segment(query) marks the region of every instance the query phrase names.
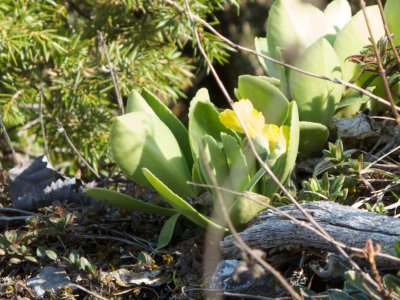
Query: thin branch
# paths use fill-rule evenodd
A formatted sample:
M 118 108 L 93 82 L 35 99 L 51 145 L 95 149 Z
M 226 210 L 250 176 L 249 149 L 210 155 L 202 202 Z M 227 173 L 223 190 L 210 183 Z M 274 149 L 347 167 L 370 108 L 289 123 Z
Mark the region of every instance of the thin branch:
M 114 64 L 111 61 L 107 48 L 105 39 L 101 31 L 98 31 L 98 35 L 99 43 L 103 49 L 109 68 L 111 75 L 114 87 L 115 92 L 119 107 L 120 111 L 120 113 L 122 116 L 125 112 L 123 103 L 119 88 L 118 80 L 118 76 L 116 72 Z
M 314 227 L 309 224 L 299 220 L 294 217 L 286 212 L 276 207 L 264 202 L 260 201 L 246 193 L 238 192 L 233 191 L 219 186 L 213 185 L 190 182 L 187 183 L 198 187 L 209 188 L 226 192 L 245 198 L 273 211 L 279 214 L 292 221 L 296 224 L 307 229 L 316 234 L 322 238 L 326 241 L 332 243 L 329 239 Z M 333 242 L 336 246 L 341 247 L 349 251 L 353 252 L 357 254 L 364 254 L 364 249 L 353 247 L 348 246 L 341 242 L 334 240 Z M 378 252 L 376 256 L 396 262 L 400 264 L 400 258 L 389 254 Z
M 257 51 L 237 44 L 231 41 L 227 38 L 214 29 L 211 25 L 201 18 L 193 14 L 193 19 L 201 24 L 211 32 L 221 39 L 224 42 L 234 49 L 249 53 L 255 55 L 271 62 L 275 64 L 283 66 L 287 68 L 305 75 L 323 80 L 329 81 L 333 83 L 342 85 L 348 88 L 353 89 L 365 95 L 378 102 L 388 106 L 391 106 L 390 102 L 356 85 L 346 81 L 336 78 L 332 78 L 324 75 L 320 75 L 304 70 L 274 59 L 268 56 Z M 174 1 L 170 0 L 165 0 L 167 4 L 175 7 L 180 12 L 184 13 L 184 9 L 178 6 Z M 396 110 L 400 112 L 400 107 L 395 106 Z
M 56 118 L 58 130 L 58 132 L 63 134 L 67 142 L 73 150 L 78 156 L 83 163 L 87 166 L 98 179 L 102 179 L 101 178 L 97 172 L 94 169 L 84 158 L 80 153 L 76 147 L 74 145 L 70 139 L 62 124 L 59 120 L 60 119 Z
M 12 153 L 14 163 L 17 164 L 18 162 L 18 161 L 15 150 L 13 146 L 11 141 L 4 124 L 2 120 L 2 115 L 0 112 L 0 126 L 3 132 L 3 134 L 5 138 Z
M 381 57 L 379 51 L 378 51 L 376 43 L 372 30 L 368 15 L 367 15 L 365 2 L 364 0 L 360 0 L 360 4 L 363 12 L 367 27 L 369 32 L 370 38 L 374 52 L 376 57 L 378 68 L 378 72 L 382 80 L 384 87 L 385 94 L 391 105 L 392 112 L 396 120 L 397 125 L 400 126 L 400 118 L 396 108 L 392 94 L 390 88 L 389 83 L 386 76 L 386 72 L 383 66 Z
M 380 12 L 384 28 L 387 38 L 391 46 L 393 52 L 397 61 L 398 66 L 398 70 L 400 70 L 400 56 L 395 45 L 391 34 L 389 30 L 386 18 L 384 13 L 384 9 L 381 0 L 377 0 L 378 5 Z
M 41 128 L 43 139 L 44 150 L 47 158 L 48 162 L 51 163 L 48 146 L 47 143 L 45 128 L 43 118 L 43 110 L 44 90 L 44 85 L 42 82 L 39 87 L 39 120 Z
M 234 102 L 229 95 L 226 89 L 202 46 L 195 22 L 195 16 L 193 15 L 187 2 L 189 0 L 184 0 L 187 8 L 187 13 L 192 26 L 198 47 L 208 66 L 224 96 L 232 108 L 242 127 L 245 135 L 248 139 L 250 148 L 256 159 L 260 164 L 261 166 L 273 180 L 288 198 L 313 226 L 324 235 L 328 241 L 332 243 L 343 256 L 347 259 L 354 269 L 356 269 L 363 277 L 366 280 L 372 285 L 376 287 L 377 285 L 351 258 L 342 247 L 337 246 L 334 239 L 322 228 L 308 212 L 304 209 L 284 186 L 258 154 L 251 138 L 248 133 L 243 121 L 233 105 Z M 243 48 L 237 45 L 225 38 L 224 39 L 237 48 Z M 206 22 L 201 19 L 204 23 L 205 26 L 213 28 Z M 278 62 L 293 69 L 292 66 Z M 321 76 L 313 74 L 314 77 L 321 78 Z M 329 79 L 326 80 L 337 81 L 337 79 Z M 172 2 L 169 0 L 164 0 L 168 3 Z M 305 71 L 295 68 L 304 73 Z M 249 49 L 251 51 L 257 54 L 257 52 Z M 177 7 L 174 3 L 173 7 Z M 255 259 L 259 259 L 256 256 Z M 388 101 L 381 99 L 386 102 Z M 279 61 L 273 60 L 277 62 Z

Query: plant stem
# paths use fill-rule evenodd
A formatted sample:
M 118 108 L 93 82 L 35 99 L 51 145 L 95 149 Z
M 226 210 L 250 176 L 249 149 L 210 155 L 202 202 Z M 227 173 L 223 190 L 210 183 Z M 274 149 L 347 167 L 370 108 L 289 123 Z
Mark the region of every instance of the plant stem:
M 382 80 L 384 87 L 385 94 L 391 105 L 392 112 L 396 120 L 397 125 L 400 126 L 400 118 L 395 105 L 394 101 L 386 75 L 386 72 L 383 66 L 380 54 L 377 48 L 376 42 L 373 34 L 372 30 L 366 10 L 365 0 L 360 0 L 360 4 L 364 15 L 367 27 L 369 32 L 370 38 L 376 58 L 378 67 L 378 72 Z

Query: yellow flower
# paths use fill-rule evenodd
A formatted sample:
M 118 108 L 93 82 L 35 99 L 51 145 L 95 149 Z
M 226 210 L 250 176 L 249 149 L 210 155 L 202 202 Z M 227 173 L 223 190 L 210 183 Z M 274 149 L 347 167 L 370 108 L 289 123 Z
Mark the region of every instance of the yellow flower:
M 263 130 L 263 136 L 268 139 L 269 147 L 269 151 L 271 154 L 274 150 L 279 149 L 278 151 L 283 153 L 286 152 L 287 142 L 287 141 L 289 137 L 289 127 L 285 125 L 281 127 L 278 126 L 274 124 L 265 124 Z
M 258 135 L 262 133 L 265 124 L 265 120 L 263 114 L 252 107 L 253 106 L 250 100 L 244 99 L 234 103 L 233 105 L 236 112 L 239 114 L 240 118 L 245 126 L 247 131 L 251 138 L 253 138 Z M 227 109 L 220 113 L 219 118 L 221 122 L 225 127 L 236 131 L 240 133 L 245 133 L 240 123 L 233 110 Z

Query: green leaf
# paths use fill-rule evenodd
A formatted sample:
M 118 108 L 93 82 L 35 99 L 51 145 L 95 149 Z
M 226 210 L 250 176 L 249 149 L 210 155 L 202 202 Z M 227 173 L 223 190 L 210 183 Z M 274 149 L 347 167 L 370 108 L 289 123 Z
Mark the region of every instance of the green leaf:
M 350 56 L 359 54 L 363 50 L 364 46 L 370 45 L 370 37 L 363 13 L 364 12 L 360 11 L 353 16 L 351 20 L 347 23 L 337 35 L 334 46 L 336 52 L 342 67 L 342 79 L 349 82 L 359 71 L 360 67 L 356 64 L 347 60 Z M 377 41 L 384 35 L 384 31 L 378 5 L 366 7 L 367 15 L 373 31 L 375 40 Z
M 200 153 L 199 165 L 201 174 L 207 184 L 213 185 L 215 180 L 218 186 L 229 190 L 233 190 L 232 185 L 230 172 L 226 156 L 222 148 L 222 144 L 216 142 L 215 139 L 208 135 L 206 135 L 203 139 L 204 148 Z M 231 207 L 233 200 L 235 196 L 233 194 L 226 191 L 221 191 L 222 197 L 227 208 Z M 215 190 L 211 188 L 210 192 L 213 194 L 214 204 L 214 208 L 219 216 L 222 217 L 222 213 L 220 203 L 217 198 Z
M 56 260 L 58 256 L 57 256 L 56 252 L 52 251 L 54 250 L 47 249 L 46 251 L 45 249 L 45 253 L 47 257 L 54 261 Z
M 248 167 L 246 159 L 238 142 L 235 138 L 231 136 L 221 132 L 221 138 L 223 146 L 223 150 L 225 154 L 233 189 L 234 191 L 241 192 L 248 183 L 252 174 L 252 170 Z
M 126 113 L 135 112 L 145 112 L 151 115 L 157 116 L 170 130 L 175 137 L 178 142 L 179 140 L 179 145 L 181 148 L 182 152 L 185 156 L 188 165 L 191 169 L 193 163 L 193 159 L 191 155 L 187 128 L 182 124 L 182 123 L 164 103 L 148 90 L 144 88 L 140 94 L 135 90 L 133 90 L 128 98 L 127 102 Z
M 229 212 L 231 220 L 233 224 L 237 230 L 243 230 L 246 224 L 250 221 L 261 211 L 266 209 L 266 206 L 255 202 L 251 199 L 257 200 L 260 202 L 268 204 L 271 202 L 269 198 L 259 194 L 247 191 L 243 193 L 243 196 L 237 196 L 234 201 L 234 203 L 231 208 Z
M 388 274 L 383 277 L 383 281 L 385 288 L 395 291 L 399 296 L 400 292 L 400 278 L 391 274 Z
M 195 196 L 193 187 L 189 186 L 186 182 L 190 180 L 191 176 L 187 162 L 175 137 L 170 130 L 157 116 L 143 112 L 132 112 L 116 118 L 111 130 L 111 148 L 114 159 L 126 176 L 136 182 L 149 187 L 151 186 L 141 171 L 142 167 L 150 170 L 175 192 L 181 195 Z
M 298 111 L 296 102 L 292 101 L 289 105 L 288 116 L 284 123 L 284 124 L 290 127 L 287 149 L 286 153 L 285 153 L 279 157 L 271 168 L 271 169 L 280 181 L 283 183 L 286 181 L 293 169 L 295 164 L 298 152 L 299 144 L 299 137 L 300 131 Z M 267 196 L 267 197 L 271 197 L 274 193 L 278 191 L 278 185 L 274 182 L 272 178 L 268 177 L 266 180 L 263 194 Z
M 189 139 L 192 151 L 193 156 L 195 160 L 199 158 L 199 151 L 202 146 L 202 141 L 203 137 L 207 135 L 212 136 L 215 140 L 220 141 L 220 133 L 224 132 L 228 134 L 233 135 L 232 131 L 229 130 L 224 127 L 219 120 L 219 113 L 215 106 L 209 101 L 208 93 L 206 89 L 200 89 L 195 96 L 191 102 L 189 110 Z
M 325 19 L 326 17 L 327 22 L 333 29 L 334 34 L 331 34 L 326 37 L 332 44 L 336 38 L 336 34 L 349 22 L 352 16 L 351 9 L 348 0 L 334 0 L 328 4 L 324 11 Z
M 400 1 L 396 0 L 387 0 L 384 8 L 384 12 L 387 22 L 389 30 L 394 36 L 393 38 L 395 45 L 400 45 L 400 26 L 399 17 L 400 5 Z
M 174 135 L 179 144 L 186 159 L 190 169 L 193 164 L 193 158 L 191 154 L 191 150 L 189 141 L 188 130 L 169 108 L 157 97 L 144 87 L 141 94 L 155 113 L 160 119 L 171 131 Z
M 281 67 L 277 66 L 279 65 L 273 63 L 268 60 L 258 56 L 258 59 L 261 65 L 265 71 L 267 75 L 273 77 L 277 79 L 280 78 L 280 71 L 276 70 Z M 256 51 L 264 55 L 271 57 L 271 56 L 268 51 L 268 43 L 267 38 L 260 37 L 256 37 L 255 40 L 255 47 Z
M 336 106 L 340 101 L 343 90 L 343 86 L 339 85 L 294 71 L 289 70 L 289 85 L 291 96 L 298 104 L 299 110 L 300 120 L 305 121 L 321 123 L 328 126 L 335 112 Z M 295 62 L 295 66 L 304 70 L 321 75 L 325 75 L 330 77 L 341 78 L 341 71 L 339 61 L 333 48 L 324 37 L 310 46 Z
M 157 249 L 161 249 L 169 244 L 172 238 L 175 227 L 176 224 L 181 214 L 177 213 L 168 218 L 168 219 L 165 223 L 160 232 L 157 245 Z
M 330 289 L 328 290 L 329 300 L 356 300 L 355 298 L 351 296 L 347 293 L 340 290 L 334 289 Z
M 104 201 L 111 205 L 121 208 L 128 209 L 132 209 L 144 212 L 155 213 L 166 215 L 173 215 L 176 213 L 173 209 L 169 209 L 142 201 L 121 193 L 101 188 L 92 188 L 85 191 L 85 194 L 99 201 Z
M 196 210 L 188 203 L 186 201 L 176 194 L 157 178 L 149 169 L 143 168 L 143 172 L 146 177 L 152 185 L 157 191 L 176 211 L 184 216 L 190 220 L 194 223 L 204 228 L 211 226 L 217 229 L 224 229 L 217 224 L 216 224 L 200 213 Z
M 275 0 L 269 11 L 267 26 L 268 51 L 273 58 L 278 58 L 280 49 L 286 50 L 289 49 L 296 49 L 300 55 L 303 51 L 310 45 L 323 36 L 329 33 L 332 29 L 328 24 L 322 11 L 310 4 L 300 0 Z M 287 61 L 289 62 L 296 58 L 296 55 Z
M 286 118 L 289 102 L 285 95 L 278 88 L 261 77 L 249 75 L 243 75 L 239 77 L 238 84 L 238 88 L 236 91 L 236 95 L 240 101 L 240 99 L 249 99 L 252 103 L 255 109 L 262 112 L 265 118 L 266 123 L 281 125 Z
M 319 155 L 326 144 L 329 136 L 329 130 L 326 126 L 319 123 L 302 121 L 299 122 L 300 130 L 299 151 L 303 157 L 314 157 Z
M 133 112 L 145 112 L 154 116 L 156 116 L 156 114 L 151 107 L 139 92 L 135 90 L 132 90 L 127 100 L 127 103 L 125 113 L 126 114 Z
M 46 249 L 42 246 L 38 246 L 40 247 L 37 247 L 36 251 L 36 255 L 41 258 L 42 258 L 46 257 L 46 251 L 45 253 Z

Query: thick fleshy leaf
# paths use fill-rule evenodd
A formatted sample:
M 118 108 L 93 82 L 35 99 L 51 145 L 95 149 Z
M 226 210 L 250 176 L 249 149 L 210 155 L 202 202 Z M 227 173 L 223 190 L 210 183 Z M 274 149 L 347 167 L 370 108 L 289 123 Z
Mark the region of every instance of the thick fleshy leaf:
M 127 100 L 126 113 L 135 112 L 145 112 L 158 117 L 171 131 L 174 135 L 179 144 L 186 159 L 188 163 L 190 169 L 193 163 L 193 159 L 190 150 L 189 140 L 188 136 L 188 132 L 186 128 L 182 123 L 165 104 L 147 89 L 143 89 L 140 94 L 135 90 L 133 90 Z
M 280 78 L 280 70 L 279 72 L 280 67 L 266 59 L 262 58 L 263 57 L 258 56 L 258 59 L 261 65 L 265 71 L 267 75 L 276 78 Z M 256 37 L 255 40 L 255 47 L 256 51 L 264 55 L 271 57 L 270 53 L 268 51 L 268 43 L 267 38 L 261 37 Z
M 334 0 L 328 4 L 324 11 L 325 16 L 329 25 L 333 28 L 334 33 L 329 35 L 326 37 L 332 44 L 336 38 L 336 34 L 349 22 L 352 16 L 351 12 L 351 8 L 349 4 L 348 0 Z
M 362 11 L 359 11 L 342 29 L 337 35 L 334 46 L 337 56 L 342 67 L 342 77 L 345 81 L 349 81 L 358 74 L 360 68 L 356 63 L 346 60 L 353 55 L 359 55 L 364 46 L 370 45 L 370 37 L 363 13 Z M 384 31 L 378 5 L 368 6 L 366 9 L 369 21 L 370 21 L 375 40 L 377 41 L 384 35 Z
M 292 98 L 297 102 L 299 109 L 300 120 L 305 121 L 316 122 L 328 125 L 335 112 L 336 105 L 340 102 L 343 90 L 342 86 L 290 70 L 289 85 Z M 341 78 L 340 64 L 333 48 L 324 37 L 310 46 L 298 59 L 295 64 L 296 67 L 318 74 L 337 78 Z
M 175 193 L 170 189 L 158 178 L 148 169 L 145 168 L 142 170 L 144 175 L 151 184 L 164 199 L 178 212 L 194 223 L 202 227 L 206 228 L 207 226 L 211 226 L 217 229 L 223 229 L 222 227 L 208 219 L 208 218 L 200 213 L 195 209 L 187 202 Z
M 145 112 L 149 114 L 156 115 L 155 113 L 151 107 L 139 92 L 133 89 L 128 97 L 125 113 L 127 114 L 133 112 Z
M 177 213 L 168 218 L 168 219 L 163 226 L 159 234 L 159 236 L 157 244 L 157 249 L 161 249 L 169 244 L 172 238 L 175 228 L 177 222 L 181 214 Z
M 231 189 L 232 185 L 230 178 L 229 167 L 227 162 L 227 158 L 222 147 L 222 144 L 218 143 L 212 136 L 206 135 L 203 139 L 203 147 L 200 151 L 204 152 L 200 156 L 199 164 L 201 172 L 205 179 L 208 184 L 212 185 L 213 183 L 212 177 L 214 178 L 219 186 Z
M 284 124 L 290 127 L 287 147 L 287 151 L 277 159 L 271 169 L 280 181 L 283 183 L 286 181 L 293 169 L 295 164 L 298 152 L 299 144 L 299 137 L 300 133 L 299 118 L 297 106 L 296 102 L 292 101 L 289 105 L 288 116 L 284 123 Z M 274 182 L 272 178 L 268 177 L 266 180 L 264 189 L 262 192 L 265 196 L 270 197 L 276 192 L 278 191 L 278 185 Z
M 399 19 L 400 5 L 400 1 L 398 0 L 387 0 L 385 5 L 384 12 L 388 25 L 389 31 L 394 35 L 393 39 L 396 45 L 400 45 L 400 24 Z
M 187 128 L 183 124 L 169 108 L 157 97 L 144 87 L 140 95 L 144 98 L 155 113 L 160 119 L 171 131 L 174 135 L 179 144 L 186 159 L 188 163 L 190 169 L 193 163 L 193 158 L 191 154 L 190 147 L 188 132 Z
M 233 190 L 237 192 L 242 192 L 250 180 L 251 176 L 253 176 L 252 171 L 248 167 L 246 159 L 239 144 L 237 140 L 231 136 L 223 133 L 221 133 L 221 138 L 223 146 L 224 153 L 225 153 Z
M 326 143 L 328 139 L 329 135 L 329 129 L 325 125 L 318 123 L 302 121 L 299 123 L 300 127 L 300 134 L 299 151 L 303 157 L 314 157 L 320 154 Z
M 143 112 L 132 112 L 116 118 L 111 130 L 111 148 L 114 159 L 127 177 L 141 184 L 149 187 L 150 185 L 140 169 L 147 168 L 150 170 L 177 194 L 182 195 L 194 196 L 194 189 L 185 182 L 191 180 L 191 175 L 186 160 L 178 143 L 175 137 L 166 125 L 156 116 Z
M 255 109 L 262 112 L 265 118 L 266 123 L 281 125 L 286 116 L 289 102 L 284 94 L 278 88 L 261 77 L 246 75 L 239 76 L 238 87 L 236 91 L 236 96 L 240 99 L 249 99 L 252 103 Z
M 169 209 L 142 201 L 121 193 L 109 190 L 102 188 L 92 188 L 85 191 L 85 194 L 91 197 L 96 200 L 101 201 L 107 202 L 109 204 L 120 208 L 137 210 L 143 212 L 156 213 L 166 215 L 173 215 L 176 213 L 173 209 Z
M 321 37 L 329 33 L 332 29 L 328 24 L 322 11 L 310 4 L 300 0 L 276 0 L 270 8 L 267 26 L 268 51 L 273 58 L 278 58 L 279 54 L 277 52 L 279 49 L 288 50 L 292 53 L 296 52 L 300 54 L 309 46 Z M 293 55 L 293 57 L 289 57 L 288 63 L 294 60 L 297 55 Z
M 245 192 L 243 196 L 239 196 L 235 199 L 234 203 L 229 212 L 232 222 L 237 230 L 242 230 L 247 223 L 251 220 L 261 211 L 266 209 L 266 206 L 253 201 L 253 199 L 269 205 L 270 199 L 262 195 L 250 192 Z
M 192 100 L 190 105 L 189 112 L 189 139 L 193 156 L 195 160 L 199 158 L 199 150 L 202 145 L 202 141 L 203 137 L 207 135 L 211 136 L 218 141 L 220 140 L 220 133 L 223 132 L 233 135 L 231 130 L 227 129 L 223 126 L 219 120 L 219 113 L 216 107 L 211 102 L 209 99 L 208 93 L 206 89 L 200 89 Z

